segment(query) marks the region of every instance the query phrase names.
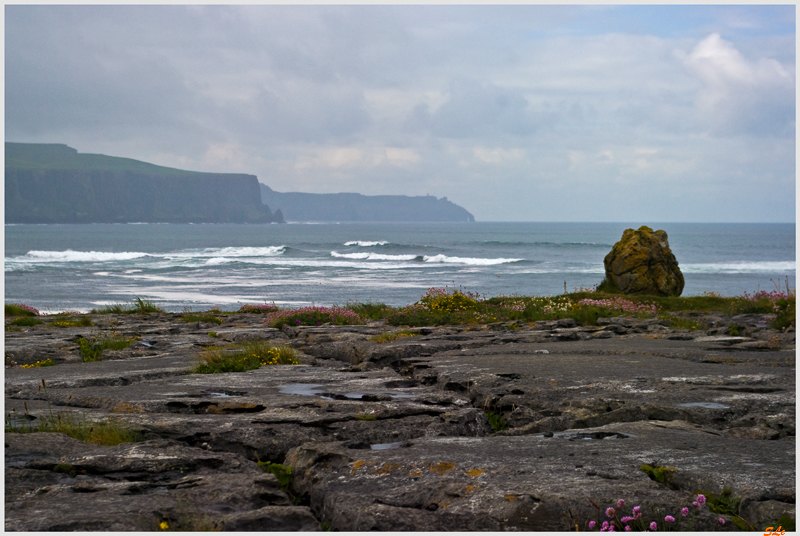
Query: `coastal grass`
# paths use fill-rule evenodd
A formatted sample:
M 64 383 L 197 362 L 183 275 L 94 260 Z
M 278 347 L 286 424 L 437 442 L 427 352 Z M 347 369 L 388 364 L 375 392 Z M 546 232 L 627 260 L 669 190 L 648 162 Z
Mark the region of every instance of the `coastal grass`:
M 374 336 L 368 338 L 367 340 L 374 342 L 383 343 L 390 342 L 401 338 L 418 336 L 418 334 L 414 333 L 409 330 L 403 329 L 404 330 L 390 331 L 384 332 Z
M 101 361 L 104 350 L 121 350 L 128 347 L 133 341 L 133 339 L 125 338 L 115 334 L 111 334 L 110 336 L 97 338 L 96 336 L 88 339 L 82 337 L 78 339 L 81 356 L 84 362 Z
M 39 312 L 35 309 L 29 306 L 22 304 L 5 304 L 5 317 L 26 316 L 38 316 Z
M 94 325 L 91 318 L 87 315 L 82 315 L 76 319 L 68 316 L 69 315 L 57 315 L 64 317 L 64 320 L 58 320 L 51 323 L 52 326 L 64 328 L 67 327 L 89 327 Z
M 47 432 L 62 433 L 81 441 L 101 445 L 112 446 L 127 442 L 135 442 L 140 440 L 140 433 L 110 420 L 95 422 L 87 422 L 85 416 L 79 417 L 73 413 L 57 414 L 52 413 L 47 416 L 38 418 L 32 421 L 25 417 L 22 423 L 17 423 L 15 418 L 10 415 L 6 416 L 5 433 L 26 433 Z
M 222 319 L 210 313 L 184 313 L 178 320 L 184 322 L 190 322 L 213 323 L 219 325 L 223 323 Z
M 139 314 L 160 313 L 165 311 L 148 300 L 144 300 L 139 297 L 135 297 L 133 301 L 129 304 L 113 304 L 97 309 L 93 309 L 89 312 L 93 314 Z
M 287 346 L 277 346 L 265 341 L 248 341 L 244 343 L 229 345 L 221 347 L 210 347 L 205 349 L 200 356 L 203 361 L 190 373 L 199 374 L 209 374 L 233 372 L 242 372 L 259 368 L 268 365 L 290 365 L 299 364 L 295 350 Z
M 18 318 L 6 323 L 6 327 L 10 326 L 23 327 L 31 327 L 37 325 L 45 323 L 36 317 L 25 316 Z

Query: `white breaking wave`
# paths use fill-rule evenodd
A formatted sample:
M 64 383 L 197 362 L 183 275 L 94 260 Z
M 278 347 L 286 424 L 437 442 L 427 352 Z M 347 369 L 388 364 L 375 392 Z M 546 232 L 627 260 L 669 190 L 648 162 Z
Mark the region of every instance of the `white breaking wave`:
M 28 252 L 25 256 L 8 259 L 15 262 L 34 262 L 38 263 L 47 262 L 110 262 L 124 260 L 129 260 L 148 256 L 148 253 L 138 252 L 118 252 L 74 251 L 73 250 L 57 251 L 43 251 L 33 250 Z
M 383 245 L 388 244 L 388 241 L 350 241 L 343 244 L 347 246 L 372 247 L 374 246 Z
M 169 258 L 185 258 L 208 257 L 269 257 L 282 255 L 285 252 L 286 246 L 282 245 L 280 246 L 254 247 L 238 247 L 208 248 L 197 251 L 182 251 L 162 255 Z
M 461 264 L 485 266 L 512 263 L 521 261 L 524 259 L 498 258 L 473 258 L 451 257 L 440 254 L 433 256 L 423 256 L 423 262 L 438 263 Z
M 358 260 L 372 260 L 395 261 L 412 261 L 419 258 L 417 255 L 392 255 L 372 253 L 339 253 L 335 251 L 331 251 L 331 257 L 344 258 Z
M 205 264 L 211 266 L 224 264 L 232 262 L 236 262 L 234 260 L 229 258 L 223 257 L 212 257 L 205 262 Z
M 708 263 L 680 264 L 679 266 L 682 272 L 705 273 L 784 273 L 796 271 L 796 261 L 734 261 L 733 262 L 717 263 Z

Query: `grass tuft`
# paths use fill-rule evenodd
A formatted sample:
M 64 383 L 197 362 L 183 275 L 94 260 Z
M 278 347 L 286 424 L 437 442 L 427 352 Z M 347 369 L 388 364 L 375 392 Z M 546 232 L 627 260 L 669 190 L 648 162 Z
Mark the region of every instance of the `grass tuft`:
M 85 416 L 78 418 L 74 413 L 58 414 L 52 414 L 48 416 L 39 418 L 34 421 L 30 421 L 26 418 L 22 424 L 17 424 L 11 416 L 7 414 L 5 430 L 6 433 L 24 433 L 47 432 L 63 433 L 77 440 L 100 445 L 112 446 L 127 442 L 135 442 L 140 440 L 140 434 L 113 421 L 87 422 Z
M 78 339 L 81 355 L 84 362 L 89 362 L 98 361 L 102 359 L 103 350 L 120 350 L 126 348 L 131 344 L 133 340 L 129 338 L 124 338 L 113 334 L 109 337 L 97 338 L 93 337 L 88 340 L 82 337 Z
M 103 307 L 99 309 L 93 309 L 89 312 L 93 314 L 139 314 L 160 313 L 165 311 L 148 300 L 144 300 L 139 297 L 135 297 L 133 302 L 129 304 L 114 304 Z
M 213 323 L 219 325 L 223 323 L 222 319 L 212 314 L 206 313 L 184 313 L 179 320 L 183 322 L 190 322 Z
M 294 348 L 286 346 L 276 346 L 265 341 L 249 341 L 244 343 L 220 347 L 209 347 L 200 355 L 204 362 L 191 372 L 197 374 L 208 374 L 232 372 L 242 372 L 259 368 L 268 365 L 290 365 L 299 364 Z
M 37 318 L 28 316 L 24 316 L 11 321 L 6 323 L 6 327 L 10 326 L 23 327 L 31 327 L 39 324 L 43 324 L 44 322 Z
M 400 338 L 418 336 L 418 334 L 414 333 L 406 329 L 401 330 L 384 332 L 374 336 L 368 338 L 367 340 L 374 342 L 383 343 L 390 342 L 396 340 Z

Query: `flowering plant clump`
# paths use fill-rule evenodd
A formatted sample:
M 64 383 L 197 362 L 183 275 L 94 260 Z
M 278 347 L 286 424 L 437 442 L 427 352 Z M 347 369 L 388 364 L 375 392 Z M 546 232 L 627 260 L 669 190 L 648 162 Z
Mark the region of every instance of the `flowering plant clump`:
M 19 303 L 13 304 L 6 304 L 5 306 L 6 316 L 17 316 L 24 315 L 39 316 L 40 314 L 39 310 L 27 305 Z
M 478 301 L 479 295 L 472 292 L 456 290 L 448 292 L 447 288 L 429 288 L 426 294 L 422 297 L 418 303 L 433 311 L 444 312 L 452 312 L 472 310 L 478 306 Z
M 250 341 L 240 345 L 207 348 L 200 356 L 203 361 L 193 372 L 203 374 L 234 372 L 242 372 L 257 369 L 262 366 L 275 365 L 297 365 L 299 361 L 293 348 L 285 346 L 274 346 L 265 341 Z
M 626 299 L 619 297 L 598 300 L 588 299 L 583 299 L 576 303 L 574 308 L 585 307 L 597 307 L 602 309 L 606 309 L 612 312 L 617 312 L 629 314 L 637 314 L 658 315 L 658 308 L 655 304 L 643 303 L 638 304 Z
M 632 531 L 685 530 L 692 530 L 694 523 L 694 514 L 700 512 L 706 503 L 706 497 L 699 493 L 692 504 L 694 508 L 683 507 L 677 515 L 662 515 L 658 513 L 648 517 L 644 514 L 640 505 L 632 507 L 628 514 L 624 514 L 625 502 L 622 498 L 613 506 L 606 508 L 604 512 L 598 505 L 594 505 L 598 510 L 599 517 L 608 518 L 601 521 L 596 519 L 588 520 L 587 526 L 589 530 L 599 529 L 600 532 Z M 716 523 L 725 524 L 725 518 L 720 518 Z M 685 526 L 682 529 L 682 522 Z
M 52 360 L 48 358 L 48 359 L 40 361 L 34 362 L 36 363 L 23 365 L 20 368 L 24 369 L 41 367 L 54 366 L 56 363 L 52 361 Z
M 335 325 L 355 325 L 364 323 L 362 317 L 350 309 L 339 308 L 335 306 L 333 308 L 321 307 L 308 307 L 297 309 L 290 309 L 272 312 L 267 315 L 264 323 L 271 327 L 278 328 L 284 325 L 297 326 L 318 326 L 327 323 Z
M 241 307 L 237 312 L 244 313 L 270 313 L 278 311 L 278 307 L 273 304 L 268 304 L 246 304 Z

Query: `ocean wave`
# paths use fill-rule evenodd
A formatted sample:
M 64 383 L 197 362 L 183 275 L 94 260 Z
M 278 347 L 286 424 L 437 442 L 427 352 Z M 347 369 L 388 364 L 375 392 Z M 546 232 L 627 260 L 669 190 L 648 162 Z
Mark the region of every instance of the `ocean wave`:
M 344 258 L 358 260 L 371 260 L 394 261 L 406 261 L 423 260 L 421 256 L 413 255 L 394 255 L 371 253 L 366 252 L 360 253 L 339 253 L 335 251 L 331 251 L 331 257 Z
M 473 265 L 494 265 L 512 263 L 523 261 L 525 259 L 497 258 L 474 258 L 452 257 L 441 254 L 437 255 L 431 256 L 423 256 L 423 262 L 434 263 L 462 264 Z
M 796 261 L 730 261 L 732 262 L 712 263 L 694 263 L 680 264 L 679 266 L 682 272 L 703 273 L 787 273 L 796 271 Z
M 234 260 L 226 257 L 212 257 L 205 262 L 205 265 L 212 266 L 224 264 L 232 262 L 236 262 Z
M 31 250 L 24 256 L 7 259 L 14 262 L 34 262 L 38 263 L 49 262 L 109 262 L 129 260 L 145 257 L 151 255 L 143 252 L 113 252 L 79 251 L 68 250 L 62 251 L 47 251 Z
M 349 246 L 370 247 L 387 245 L 389 241 L 349 241 L 345 243 L 344 242 L 344 246 Z
M 206 248 L 202 250 L 188 250 L 168 253 L 159 255 L 169 258 L 184 258 L 207 257 L 270 257 L 282 255 L 286 252 L 287 247 L 283 245 L 279 246 L 255 247 L 234 247 L 212 248 Z

